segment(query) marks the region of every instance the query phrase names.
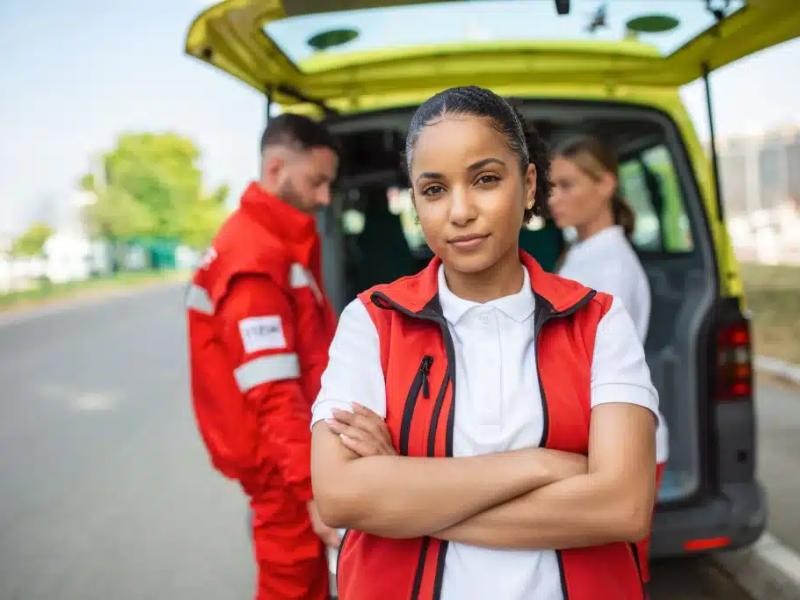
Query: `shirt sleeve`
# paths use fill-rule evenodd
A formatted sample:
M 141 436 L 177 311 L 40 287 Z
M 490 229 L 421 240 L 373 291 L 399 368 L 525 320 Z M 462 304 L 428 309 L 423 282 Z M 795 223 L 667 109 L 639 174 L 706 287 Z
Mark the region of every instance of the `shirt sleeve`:
M 329 362 L 322 376 L 320 392 L 312 409 L 312 425 L 321 420 L 331 418 L 333 408 L 352 411 L 352 403 L 356 402 L 370 409 L 382 417 L 386 417 L 386 401 L 385 382 L 380 360 L 380 350 L 378 334 L 374 324 L 362 302 L 356 299 L 347 306 L 340 316 L 339 324 L 329 351 Z
M 628 403 L 640 405 L 651 410 L 658 420 L 658 395 L 652 383 L 643 348 L 633 323 L 622 302 L 615 297 L 609 310 L 599 323 L 596 334 L 591 373 L 591 402 L 592 408 L 604 403 Z
M 304 399 L 300 379 L 300 364 L 296 348 L 295 322 L 291 303 L 283 289 L 265 275 L 244 275 L 234 279 L 218 310 L 220 336 L 230 361 L 234 377 L 240 390 L 257 415 L 259 432 L 258 451 L 258 462 L 262 469 L 274 464 L 279 470 L 283 479 L 301 501 L 309 501 L 312 496 L 310 480 L 310 462 L 309 405 Z

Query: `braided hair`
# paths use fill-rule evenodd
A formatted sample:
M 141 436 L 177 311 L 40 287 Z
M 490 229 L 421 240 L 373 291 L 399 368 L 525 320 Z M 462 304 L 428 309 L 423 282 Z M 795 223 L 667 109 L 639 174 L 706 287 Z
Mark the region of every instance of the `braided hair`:
M 527 171 L 529 164 L 534 164 L 536 171 L 536 189 L 533 208 L 525 211 L 524 220 L 526 224 L 534 215 L 545 216 L 547 211 L 547 201 L 550 193 L 549 164 L 548 151 L 545 144 L 533 126 L 526 123 L 525 119 L 508 101 L 487 89 L 475 86 L 466 86 L 447 89 L 433 96 L 419 107 L 412 118 L 408 131 L 405 150 L 407 168 L 410 174 L 414 148 L 423 128 L 448 115 L 468 115 L 487 118 L 491 124 L 504 138 L 508 148 L 517 156 L 523 177 Z

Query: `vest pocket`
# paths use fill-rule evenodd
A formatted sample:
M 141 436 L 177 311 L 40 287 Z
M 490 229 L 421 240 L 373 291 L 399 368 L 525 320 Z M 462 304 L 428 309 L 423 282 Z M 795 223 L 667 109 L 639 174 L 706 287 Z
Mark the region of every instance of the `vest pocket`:
M 404 407 L 400 433 L 399 445 L 400 454 L 404 456 L 408 455 L 409 437 L 414 410 L 421 390 L 425 399 L 430 398 L 430 391 L 429 376 L 431 367 L 433 363 L 433 357 L 429 355 L 425 355 L 422 359 L 416 374 L 411 384 Z

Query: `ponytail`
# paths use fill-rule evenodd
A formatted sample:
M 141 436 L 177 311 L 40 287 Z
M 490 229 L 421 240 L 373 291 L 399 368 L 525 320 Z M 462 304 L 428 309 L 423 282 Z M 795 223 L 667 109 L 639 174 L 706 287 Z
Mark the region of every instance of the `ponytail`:
M 612 197 L 611 204 L 614 223 L 622 227 L 627 238 L 630 240 L 633 236 L 635 225 L 635 213 L 625 199 L 624 200 L 617 190 Z

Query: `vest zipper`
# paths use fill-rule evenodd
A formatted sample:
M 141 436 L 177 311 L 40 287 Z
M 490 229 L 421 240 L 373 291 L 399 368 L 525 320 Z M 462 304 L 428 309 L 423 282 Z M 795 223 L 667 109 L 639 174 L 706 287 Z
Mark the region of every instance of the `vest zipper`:
M 444 343 L 447 358 L 446 373 L 435 404 L 428 436 L 428 456 L 434 456 L 436 433 L 437 427 L 447 387 L 451 386 L 452 401 L 447 421 L 446 442 L 446 456 L 453 456 L 453 436 L 455 405 L 455 354 L 454 345 L 446 322 L 441 313 L 441 309 L 437 310 L 426 307 L 426 311 L 432 311 L 434 315 L 411 312 L 379 292 L 370 295 L 373 302 L 378 308 L 395 310 L 408 317 L 435 322 L 440 328 Z M 449 542 L 442 540 L 439 545 L 434 583 L 433 600 L 440 600 L 445 559 Z M 419 600 L 419 591 L 431 538 L 425 536 L 423 540 L 411 595 L 411 600 Z M 401 455 L 403 446 L 403 429 L 401 424 Z M 408 440 L 408 432 L 406 429 L 405 449 L 407 452 Z M 407 401 L 404 412 L 404 422 L 409 405 Z M 408 426 L 410 430 L 410 415 Z
M 424 398 L 429 399 L 430 395 L 429 376 L 431 367 L 433 363 L 433 357 L 426 355 L 423 359 L 419 370 L 421 374 L 422 382 L 422 386 L 423 394 Z
M 536 295 L 536 312 L 534 328 L 535 366 L 539 385 L 541 402 L 543 411 L 543 425 L 542 434 L 539 447 L 543 447 L 547 440 L 548 434 L 549 418 L 545 392 L 539 367 L 539 336 L 544 325 L 551 319 L 556 318 L 568 317 L 575 313 L 582 308 L 595 297 L 596 292 L 593 290 L 588 293 L 579 301 L 567 310 L 559 312 L 553 311 L 552 305 L 540 296 Z
M 399 445 L 400 454 L 404 456 L 408 456 L 408 448 L 411 424 L 418 397 L 421 389 L 423 395 L 426 399 L 430 398 L 430 393 L 429 376 L 431 367 L 433 363 L 433 357 L 429 355 L 425 355 L 422 360 L 410 387 L 404 407 L 403 415 L 401 425 Z
M 539 335 L 545 323 L 554 318 L 566 317 L 572 315 L 588 303 L 596 295 L 596 291 L 591 291 L 578 302 L 567 310 L 560 312 L 555 312 L 550 303 L 540 296 L 536 295 L 536 312 L 534 328 L 535 365 L 542 407 L 543 425 L 539 447 L 543 447 L 547 443 L 549 424 L 549 414 L 545 391 L 542 381 L 539 365 Z M 569 600 L 569 594 L 566 582 L 566 575 L 564 570 L 562 550 L 555 550 L 558 566 L 563 598 Z

